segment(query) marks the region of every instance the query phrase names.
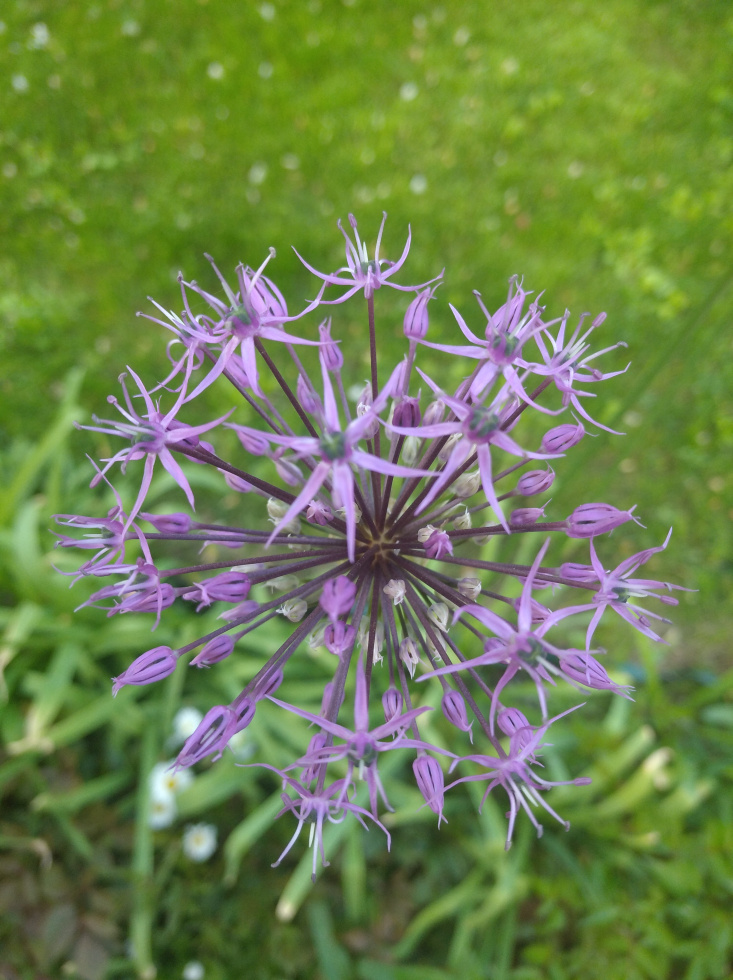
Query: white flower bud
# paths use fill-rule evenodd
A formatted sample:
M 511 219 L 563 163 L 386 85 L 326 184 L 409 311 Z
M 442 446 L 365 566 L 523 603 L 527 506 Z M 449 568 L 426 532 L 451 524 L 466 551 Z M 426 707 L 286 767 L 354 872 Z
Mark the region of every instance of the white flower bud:
M 417 460 L 419 454 L 420 444 L 421 440 L 417 437 L 413 436 L 406 436 L 401 453 L 402 461 L 408 466 L 413 466 Z
M 269 520 L 273 523 L 278 523 L 285 515 L 289 508 L 289 504 L 283 502 L 273 497 L 269 497 L 267 503 L 267 509 Z
M 415 673 L 416 667 L 419 661 L 419 654 L 417 645 L 412 638 L 406 637 L 401 642 L 399 648 L 399 655 L 402 662 L 408 671 L 411 678 L 413 678 Z
M 419 529 L 417 535 L 419 542 L 423 544 L 428 540 L 436 529 L 435 526 L 429 524 L 424 527 Z
M 362 512 L 358 505 L 354 504 L 354 508 L 355 523 L 358 524 L 360 523 L 362 516 Z M 336 516 L 345 521 L 346 519 L 346 509 L 342 507 L 335 511 Z
M 323 622 L 316 627 L 307 637 L 307 644 L 310 650 L 314 652 L 324 647 L 325 647 L 324 633 L 327 626 L 329 625 L 328 622 Z
M 460 579 L 458 583 L 458 589 L 459 593 L 474 602 L 481 595 L 481 581 L 477 578 L 468 576 Z
M 271 497 L 268 499 L 267 506 L 268 516 L 271 524 L 278 525 L 287 512 L 290 505 Z M 279 529 L 279 534 L 298 534 L 301 527 L 300 519 L 296 516 L 286 524 Z
M 445 404 L 441 399 L 437 399 L 429 404 L 426 409 L 423 419 L 423 423 L 426 425 L 431 425 L 436 424 L 442 421 L 445 413 Z
M 453 525 L 455 529 L 461 531 L 470 529 L 472 526 L 472 522 L 471 515 L 467 508 L 463 514 L 453 520 Z
M 308 606 L 306 601 L 302 599 L 287 599 L 284 603 L 277 611 L 286 617 L 290 621 L 294 623 L 301 621 L 307 612 Z
M 286 574 L 268 580 L 262 583 L 264 587 L 274 592 L 276 591 L 289 592 L 300 586 L 300 581 L 298 577 L 292 574 Z
M 371 383 L 367 382 L 357 402 L 356 411 L 358 418 L 371 414 L 373 400 Z M 374 437 L 379 429 L 379 424 L 375 415 L 372 422 L 367 428 L 364 433 L 365 438 L 370 439 Z
M 458 476 L 452 485 L 452 490 L 455 495 L 460 498 L 466 498 L 471 496 L 476 493 L 481 485 L 481 478 L 479 470 L 465 472 Z
M 448 632 L 449 615 L 450 615 L 448 606 L 444 603 L 439 602 L 431 604 L 427 611 L 428 617 L 434 625 L 443 632 Z
M 447 462 L 455 446 L 464 436 L 460 433 L 455 433 L 448 437 L 446 442 L 438 454 L 438 458 L 443 462 Z
M 375 641 L 373 654 L 375 663 L 381 662 L 384 658 L 380 655 L 384 645 L 385 630 L 382 621 L 378 620 L 376 625 L 375 636 Z M 357 632 L 357 642 L 361 650 L 364 650 L 369 638 L 370 622 L 370 617 L 364 615 Z
M 406 592 L 406 588 L 404 580 L 399 580 L 391 579 L 382 591 L 390 598 L 391 598 L 395 606 L 399 605 L 403 602 Z

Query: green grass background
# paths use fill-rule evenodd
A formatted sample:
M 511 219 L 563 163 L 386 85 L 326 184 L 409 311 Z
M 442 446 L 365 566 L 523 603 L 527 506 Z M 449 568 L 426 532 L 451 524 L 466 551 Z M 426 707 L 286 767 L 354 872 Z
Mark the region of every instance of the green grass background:
M 302 2 L 9 0 L 0 12 L 0 437 L 3 486 L 3 739 L 13 747 L 0 765 L 0 791 L 7 794 L 0 839 L 6 879 L 24 876 L 24 926 L 8 929 L 0 962 L 8 977 L 57 975 L 64 962 L 83 976 L 181 975 L 182 963 L 201 958 L 210 977 L 465 977 L 559 978 L 610 977 L 728 977 L 731 931 L 723 911 L 733 886 L 730 850 L 732 486 L 733 14 L 728 2 L 410 2 L 311 0 Z M 134 315 L 150 295 L 173 309 L 180 305 L 176 274 L 214 285 L 204 251 L 228 271 L 240 260 L 257 266 L 271 244 L 279 251 L 271 272 L 295 309 L 314 289 L 290 245 L 322 269 L 343 261 L 336 219 L 352 210 L 372 243 L 383 211 L 388 211 L 384 253 L 396 258 L 410 223 L 414 244 L 402 281 L 420 282 L 447 268 L 432 328 L 434 338 L 453 336 L 450 300 L 478 327 L 473 288 L 495 307 L 514 272 L 544 297 L 550 314 L 608 311 L 600 341 L 626 340 L 633 367 L 601 393 L 598 416 L 628 435 L 586 440 L 559 471 L 558 494 L 569 506 L 594 498 L 637 509 L 648 530 L 617 538 L 621 550 L 655 544 L 675 525 L 662 576 L 700 591 L 683 598 L 664 658 L 619 633 L 620 661 L 645 665 L 635 707 L 622 710 L 599 699 L 589 722 L 576 721 L 565 752 L 603 768 L 610 800 L 572 815 L 578 837 L 520 841 L 508 859 L 498 852 L 490 823 L 458 811 L 439 835 L 421 818 L 397 837 L 395 854 L 360 863 L 361 838 L 345 844 L 343 860 L 289 923 L 272 917 L 290 871 L 267 868 L 278 847 L 269 833 L 222 885 L 223 864 L 194 870 L 181 863 L 174 836 L 153 842 L 133 820 L 136 773 L 163 750 L 165 730 L 154 698 L 135 700 L 122 720 L 107 698 L 111 659 L 141 650 L 147 627 L 110 625 L 89 614 L 70 618 L 74 602 L 50 570 L 49 513 L 94 511 L 81 455 L 93 442 L 69 431 L 71 421 L 100 412 L 126 363 L 155 379 L 163 371 L 163 331 Z M 223 777 L 214 815 L 223 836 L 266 798 L 254 778 L 243 789 Z M 400 356 L 398 306 L 385 301 L 384 354 Z M 44 872 L 29 841 L 47 840 L 56 861 Z M 662 779 L 648 760 L 654 746 L 671 748 Z M 134 962 L 124 957 L 121 942 L 131 925 L 138 938 Z M 164 693 L 170 717 L 181 696 L 181 678 Z M 78 806 L 53 796 L 97 786 Z M 16 904 L 0 890 L 10 920 Z

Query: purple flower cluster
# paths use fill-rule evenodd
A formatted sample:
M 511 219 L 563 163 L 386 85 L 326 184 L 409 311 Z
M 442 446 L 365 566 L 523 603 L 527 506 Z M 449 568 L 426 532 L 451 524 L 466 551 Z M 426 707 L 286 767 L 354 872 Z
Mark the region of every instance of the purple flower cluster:
M 649 596 L 671 606 L 674 585 L 631 576 L 669 542 L 640 552 L 608 572 L 598 552 L 609 552 L 602 536 L 636 517 L 607 503 L 585 503 L 563 520 L 547 521 L 542 497 L 552 488 L 557 461 L 584 438 L 586 425 L 599 426 L 586 407 L 598 383 L 617 374 L 596 367 L 599 356 L 623 344 L 593 351 L 592 337 L 606 317 L 545 320 L 545 310 L 513 277 L 506 301 L 492 314 L 478 298 L 483 333 L 474 333 L 456 308 L 450 307 L 466 343 L 429 342 L 429 307 L 439 281 L 409 287 L 392 282 L 408 256 L 410 237 L 396 263 L 380 257 L 383 223 L 371 258 L 350 215 L 345 267 L 326 275 L 303 263 L 320 281 L 317 297 L 295 316 L 264 268 L 239 267 L 231 285 L 212 262 L 223 297 L 180 278 L 183 308 L 180 315 L 155 304 L 163 318 L 149 317 L 170 331 L 168 375 L 150 390 L 130 367 L 120 378 L 124 400 L 108 399 L 120 418 L 95 420 L 90 429 L 126 443 L 96 470 L 93 485 L 140 463 L 141 484 L 128 510 L 113 487 L 115 505 L 103 519 L 61 514 L 57 522 L 83 536 L 59 535 L 58 545 L 94 552 L 74 574 L 106 581 L 86 603 L 117 613 L 152 613 L 156 626 L 166 608 L 178 601 L 219 610 L 222 626 L 177 649 L 159 645 L 140 655 L 114 682 L 113 691 L 165 679 L 182 658 L 202 669 L 236 654 L 237 644 L 276 616 L 293 625 L 278 649 L 264 650 L 260 670 L 230 704 L 213 706 L 179 752 L 178 767 L 221 755 L 234 735 L 253 723 L 263 698 L 312 723 L 314 733 L 305 752 L 280 771 L 285 808 L 299 821 L 290 848 L 306 822 L 312 826 L 313 869 L 323 854 L 323 823 L 367 819 L 386 832 L 379 810 L 391 808 L 377 766 L 384 751 L 408 752 L 419 792 L 441 823 L 446 790 L 466 780 L 504 789 L 509 799 L 508 847 L 520 808 L 541 833 L 537 806 L 566 826 L 544 797 L 554 783 L 537 775 L 538 756 L 550 724 L 547 689 L 561 679 L 579 689 L 629 693 L 610 678 L 591 643 L 604 611 L 610 608 L 646 636 L 660 641 L 652 623 L 667 619 L 637 604 Z M 275 697 L 290 659 L 306 646 L 332 656 L 333 669 L 318 714 Z M 291 324 L 319 309 L 349 300 L 364 302 L 368 324 L 363 351 L 370 379 L 353 395 L 361 350 L 346 355 L 327 315 L 316 328 Z M 374 293 L 384 285 L 413 294 L 404 314 L 405 357 L 386 371 L 379 363 Z M 226 490 L 241 494 L 239 525 L 195 516 L 190 464 L 204 465 Z M 420 703 L 428 678 L 440 686 L 442 715 L 467 739 L 487 741 L 491 754 L 454 755 L 424 738 L 429 706 Z M 189 510 L 162 514 L 145 511 L 157 462 L 181 489 Z M 191 422 L 191 404 L 213 383 L 227 384 L 238 406 L 214 421 Z M 552 534 L 589 541 L 590 564 L 547 564 Z M 462 377 L 453 390 L 416 366 L 418 351 L 426 345 L 449 359 L 444 377 Z M 511 703 L 514 677 L 530 678 L 537 692 L 537 725 Z M 507 536 L 523 541 L 528 532 L 538 535 L 531 565 L 498 560 Z M 565 648 L 548 639 L 569 616 L 587 625 L 584 649 Z M 187 556 L 171 568 L 171 544 Z M 355 801 L 361 781 L 367 785 L 363 805 Z M 446 773 L 462 773 L 446 786 Z

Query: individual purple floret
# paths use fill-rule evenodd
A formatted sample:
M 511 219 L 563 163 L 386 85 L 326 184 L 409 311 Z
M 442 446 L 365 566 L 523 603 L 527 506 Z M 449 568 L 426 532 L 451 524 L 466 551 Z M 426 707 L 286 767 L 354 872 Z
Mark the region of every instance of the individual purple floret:
M 540 832 L 536 806 L 567 826 L 545 799 L 555 783 L 538 776 L 539 754 L 547 730 L 568 712 L 549 718 L 556 685 L 629 698 L 629 688 L 613 677 L 612 656 L 590 646 L 608 608 L 652 640 L 660 640 L 650 623 L 664 619 L 635 603 L 650 596 L 669 606 L 677 601 L 663 592 L 682 587 L 635 577 L 636 570 L 669 543 L 641 551 L 608 572 L 597 556 L 609 549 L 608 534 L 641 534 L 634 507 L 583 501 L 570 514 L 556 498 L 555 468 L 561 490 L 563 458 L 584 440 L 587 425 L 608 431 L 585 408 L 598 386 L 626 370 L 596 368 L 596 359 L 623 344 L 591 349 L 605 314 L 569 330 L 569 313 L 553 320 L 514 276 L 493 314 L 478 292 L 477 327 L 451 306 L 452 317 L 435 309 L 440 276 L 414 287 L 395 283 L 409 256 L 410 234 L 396 262 L 383 257 L 383 219 L 371 252 L 349 216 L 345 266 L 330 274 L 316 272 L 315 297 L 292 314 L 277 284 L 266 275 L 275 251 L 256 269 L 239 265 L 232 286 L 212 262 L 215 292 L 180 277 L 182 311 L 154 304 L 168 336 L 167 363 L 152 386 L 128 368 L 117 420 L 96 419 L 90 430 L 128 443 L 96 467 L 91 484 L 107 484 L 114 497 L 96 516 L 58 515 L 61 554 L 79 547 L 82 567 L 64 574 L 98 580 L 84 606 L 144 617 L 155 629 L 174 603 L 199 616 L 200 627 L 143 652 L 113 680 L 113 693 L 161 681 L 191 666 L 190 678 L 225 676 L 226 703 L 210 707 L 175 759 L 178 768 L 215 762 L 245 729 L 268 725 L 268 746 L 282 719 L 282 757 L 254 762 L 283 783 L 284 814 L 296 817 L 295 833 L 276 864 L 288 856 L 306 823 L 311 829 L 313 875 L 325 860 L 328 826 L 348 819 L 386 831 L 379 812 L 389 808 L 385 753 L 411 762 L 412 797 L 442 824 L 455 786 L 475 780 L 508 793 L 508 846 L 521 809 Z M 385 285 L 407 294 L 401 314 L 378 322 L 377 293 Z M 216 384 L 228 413 L 210 422 L 195 403 Z M 566 619 L 586 632 L 586 649 L 573 649 L 563 637 Z M 317 659 L 322 691 L 298 681 Z M 446 787 L 446 758 L 466 770 Z M 521 678 L 533 683 L 537 701 L 527 709 Z M 397 335 L 404 344 L 404 357 L 388 358 Z M 353 334 L 360 310 L 365 323 L 362 339 Z

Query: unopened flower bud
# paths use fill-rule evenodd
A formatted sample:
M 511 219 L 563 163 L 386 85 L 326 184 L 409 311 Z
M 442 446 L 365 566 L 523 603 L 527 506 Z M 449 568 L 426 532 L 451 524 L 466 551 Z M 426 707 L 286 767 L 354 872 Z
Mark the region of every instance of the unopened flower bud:
M 234 425 L 230 425 L 236 432 L 239 439 L 244 449 L 252 455 L 259 456 L 268 454 L 270 450 L 270 444 L 265 435 L 259 431 L 242 426 Z
M 286 574 L 281 576 L 277 576 L 261 583 L 266 588 L 273 592 L 277 591 L 286 592 L 292 591 L 300 585 L 300 579 L 295 574 Z
M 360 523 L 362 516 L 362 512 L 358 505 L 354 504 L 353 508 L 354 512 L 354 518 L 357 525 Z M 345 521 L 347 516 L 345 507 L 340 507 L 336 512 L 336 516 Z
M 306 614 L 308 606 L 306 601 L 302 599 L 287 599 L 277 611 L 286 617 L 290 621 L 294 623 L 301 621 Z
M 421 754 L 413 763 L 413 770 L 418 788 L 430 809 L 439 816 L 439 823 L 445 819 L 443 815 L 444 797 L 444 777 L 442 769 L 437 760 L 426 754 Z
M 466 498 L 471 496 L 476 493 L 481 485 L 481 478 L 479 470 L 467 471 L 459 475 L 452 484 L 451 488 L 454 495 L 460 498 Z
M 628 698 L 629 688 L 612 681 L 605 669 L 588 651 L 568 651 L 560 660 L 559 666 L 563 673 L 573 681 L 598 690 L 611 690 Z
M 536 523 L 540 518 L 544 517 L 544 507 L 540 508 L 520 508 L 513 510 L 509 516 L 509 524 L 514 525 L 526 526 Z
M 233 474 L 228 471 L 222 471 L 226 484 L 234 491 L 240 493 L 249 493 L 254 489 L 252 484 L 237 475 Z
M 230 706 L 234 713 L 236 718 L 236 722 L 235 733 L 242 731 L 249 726 L 255 715 L 256 709 L 256 704 L 253 698 L 247 696 L 236 700 Z
M 187 739 L 176 760 L 177 766 L 186 768 L 215 753 L 215 759 L 220 757 L 229 740 L 236 731 L 239 723 L 238 715 L 231 707 L 218 705 L 208 711 L 192 735 Z
M 419 542 L 423 544 L 429 539 L 436 529 L 434 525 L 429 524 L 419 529 L 418 528 L 417 537 Z
M 259 603 L 253 600 L 245 600 L 232 608 L 221 613 L 218 618 L 230 622 L 243 622 L 252 619 L 256 615 L 259 610 Z
M 158 646 L 147 651 L 133 661 L 131 665 L 120 675 L 113 679 L 112 693 L 115 697 L 121 688 L 128 685 L 145 685 L 168 677 L 175 669 L 177 662 L 177 654 L 168 646 Z
M 387 585 L 383 588 L 383 592 L 390 598 L 391 598 L 395 606 L 400 605 L 404 600 L 406 592 L 406 588 L 404 580 L 400 580 L 390 579 Z
M 272 524 L 278 525 L 289 509 L 289 505 L 275 498 L 270 497 L 267 502 L 267 510 L 269 519 Z M 297 534 L 300 529 L 300 519 L 296 516 L 286 524 L 279 529 L 279 534 Z
M 430 605 L 427 611 L 428 619 L 443 632 L 448 632 L 449 612 L 448 606 L 444 603 L 438 602 Z
M 454 433 L 449 436 L 445 443 L 438 453 L 438 459 L 443 462 L 447 462 L 455 446 L 464 436 L 460 433 Z
M 516 750 L 521 751 L 532 741 L 534 734 L 533 730 L 526 716 L 518 708 L 504 708 L 497 714 L 497 723 L 501 731 L 510 738 L 510 744 L 512 751 Z
M 239 572 L 231 571 L 219 574 L 204 581 L 200 586 L 206 593 L 211 600 L 235 603 L 246 600 L 252 583 L 247 575 Z
M 468 733 L 471 742 L 473 741 L 472 730 L 472 723 L 468 721 L 465 702 L 461 694 L 457 690 L 449 689 L 444 692 L 441 702 L 441 708 L 446 719 L 453 725 L 460 730 Z
M 606 533 L 631 520 L 638 521 L 633 514 L 634 506 L 628 511 L 621 511 L 609 504 L 603 503 L 589 503 L 578 506 L 567 519 L 567 535 L 572 538 L 589 538 L 599 534 Z
M 565 423 L 549 430 L 544 435 L 541 442 L 541 447 L 543 452 L 551 454 L 556 454 L 563 453 L 579 443 L 585 434 L 585 430 L 582 424 L 573 425 L 569 423 Z
M 276 470 L 281 479 L 289 486 L 299 486 L 303 481 L 302 473 L 299 468 L 292 460 L 279 457 L 273 457 L 274 459 Z
M 550 468 L 547 470 L 535 470 L 524 473 L 519 479 L 517 483 L 516 492 L 521 495 L 526 496 L 530 496 L 546 492 L 552 486 L 554 479 L 556 473 Z
M 426 426 L 437 424 L 442 421 L 445 413 L 445 404 L 441 399 L 437 399 L 429 404 L 427 407 L 423 417 L 423 421 Z
M 411 678 L 414 677 L 415 670 L 419 660 L 419 654 L 417 645 L 413 639 L 409 637 L 404 637 L 400 643 L 399 650 L 399 657 L 409 673 Z
M 174 513 L 162 515 L 158 515 L 146 513 L 141 513 L 140 517 L 147 521 L 154 527 L 157 532 L 165 534 L 185 534 L 189 532 L 193 523 L 191 517 L 184 513 Z
M 234 648 L 234 641 L 232 637 L 223 634 L 214 638 L 206 643 L 198 654 L 191 660 L 191 664 L 200 668 L 210 666 L 227 658 L 232 652 Z
M 362 418 L 366 416 L 372 415 L 372 409 L 373 399 L 371 382 L 367 382 L 357 402 L 356 409 L 357 417 Z M 375 436 L 379 428 L 379 424 L 376 416 L 372 416 L 372 420 L 363 432 L 364 438 L 371 439 Z
M 406 428 L 414 428 L 419 426 L 421 421 L 421 415 L 418 398 L 410 397 L 405 397 L 395 404 L 391 422 L 394 426 Z
M 318 413 L 321 409 L 321 404 L 320 400 L 313 390 L 312 385 L 301 375 L 299 375 L 296 386 L 296 390 L 298 398 L 304 410 L 310 414 Z
M 472 529 L 472 518 L 468 509 L 465 509 L 463 514 L 455 518 L 453 522 L 454 529 L 460 531 Z
M 481 594 L 481 583 L 479 579 L 474 577 L 463 577 L 458 582 L 458 589 L 459 593 L 474 602 Z
M 265 677 L 255 689 L 254 693 L 254 697 L 257 702 L 276 693 L 284 678 L 283 672 L 281 668 L 277 668 Z
M 310 650 L 315 651 L 325 646 L 324 634 L 326 629 L 329 624 L 325 623 L 321 623 L 307 636 L 307 643 Z
M 577 563 L 563 563 L 560 567 L 559 574 L 564 578 L 574 583 L 583 584 L 590 584 L 598 582 L 598 577 L 593 566 Z
M 386 723 L 388 723 L 401 714 L 403 707 L 403 696 L 395 687 L 391 686 L 384 693 L 382 697 L 382 704 Z
M 377 620 L 374 641 L 374 651 L 375 661 L 382 661 L 381 653 L 384 645 L 384 638 L 385 634 L 383 621 Z M 370 626 L 370 617 L 364 615 L 358 629 L 357 634 L 357 642 L 362 651 L 369 640 Z
M 427 305 L 434 292 L 434 288 L 424 290 L 418 293 L 408 306 L 404 316 L 403 327 L 405 336 L 412 340 L 424 339 L 428 331 L 429 321 Z
M 409 436 L 404 440 L 401 456 L 406 466 L 413 466 L 417 459 L 419 454 L 420 444 L 421 440 L 417 437 L 413 436 Z
M 331 318 L 329 317 L 319 325 L 319 334 L 322 344 L 319 351 L 319 355 L 323 363 L 329 371 L 335 372 L 340 370 L 343 365 L 343 356 L 338 343 L 332 340 L 330 333 L 331 325 Z

